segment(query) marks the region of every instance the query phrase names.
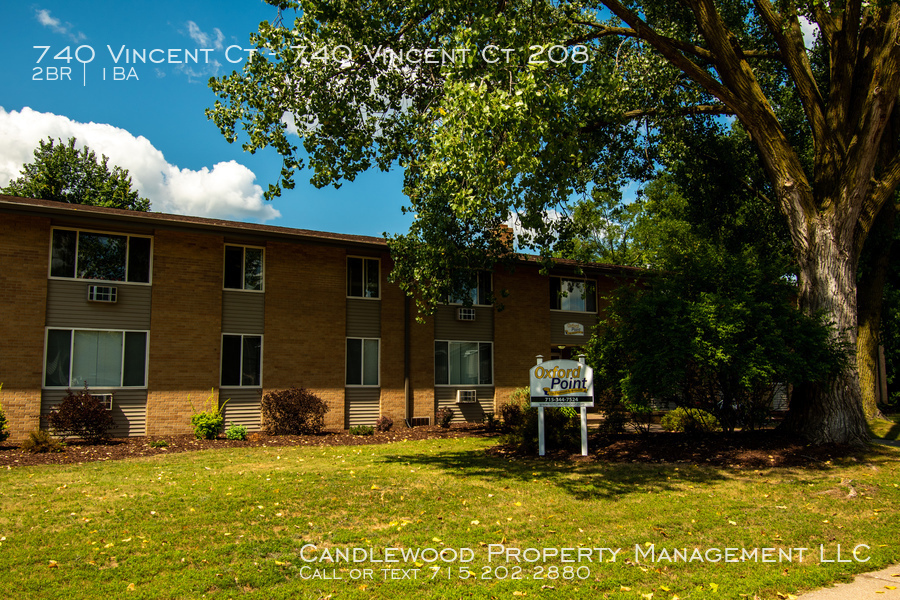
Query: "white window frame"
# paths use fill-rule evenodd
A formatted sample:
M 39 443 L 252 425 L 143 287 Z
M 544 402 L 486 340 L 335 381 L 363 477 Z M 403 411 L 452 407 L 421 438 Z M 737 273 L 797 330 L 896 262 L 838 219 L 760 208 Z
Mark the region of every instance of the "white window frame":
M 586 278 L 580 278 L 560 276 L 551 276 L 551 279 L 556 279 L 560 280 L 560 288 L 561 290 L 564 282 L 573 282 L 587 285 L 592 283 L 594 287 L 594 297 L 595 307 L 598 303 L 597 292 L 597 280 Z M 551 312 L 559 312 L 575 314 L 598 314 L 598 310 L 582 310 L 584 311 L 551 308 Z M 585 307 L 587 307 L 587 297 L 582 298 L 585 302 Z
M 106 230 L 83 229 L 67 227 L 52 227 L 49 242 L 48 279 L 63 281 L 84 281 L 102 283 L 108 283 L 114 285 L 152 286 L 153 278 L 154 244 L 154 236 L 148 235 L 132 234 Z M 87 279 L 78 277 L 78 247 L 81 233 L 87 233 L 126 237 L 125 281 L 97 279 Z M 76 233 L 75 258 L 75 275 L 71 277 L 57 276 L 52 275 L 53 243 L 53 231 L 71 231 Z M 150 248 L 148 282 L 136 282 L 128 281 L 128 266 L 131 249 L 130 238 L 141 238 L 150 240 Z
M 220 389 L 232 389 L 236 388 L 249 389 L 257 389 L 263 387 L 264 346 L 264 335 L 257 333 L 237 333 L 223 332 L 221 336 L 219 385 Z M 244 337 L 258 337 L 260 340 L 259 380 L 259 385 L 230 384 L 226 385 L 222 384 L 224 351 L 224 339 L 226 336 L 241 337 L 241 364 L 243 364 L 244 350 Z
M 354 255 L 347 255 L 345 267 L 345 291 L 347 299 L 377 300 L 381 299 L 382 284 L 381 279 L 381 262 L 380 258 L 370 256 Z M 366 261 L 374 261 L 377 263 L 378 277 L 378 292 L 377 296 L 369 297 L 364 295 L 360 296 L 353 296 L 349 294 L 349 285 L 350 281 L 349 264 L 349 259 L 359 259 L 363 260 L 363 290 L 365 293 L 365 285 L 367 272 Z
M 72 387 L 72 372 L 75 354 L 74 350 L 75 336 L 75 331 L 96 331 L 106 333 L 122 333 L 122 352 L 120 368 L 120 386 L 91 386 L 89 381 L 90 390 L 112 390 L 116 389 L 133 390 L 147 389 L 149 362 L 149 354 L 150 330 L 86 328 L 47 326 L 45 330 L 42 377 L 42 389 L 55 390 L 64 390 Z M 50 330 L 59 331 L 70 331 L 70 339 L 68 384 L 61 386 L 46 386 L 47 368 L 47 352 Z M 139 386 L 126 386 L 122 385 L 125 373 L 124 363 L 125 357 L 125 342 L 124 338 L 126 333 L 146 333 L 144 356 L 144 383 Z
M 437 373 L 435 371 L 435 387 L 454 387 L 458 388 L 493 387 L 495 379 L 494 364 L 495 353 L 494 350 L 494 342 L 485 340 L 456 340 L 436 339 L 434 343 L 448 343 L 448 383 L 437 383 L 436 378 Z M 449 382 L 450 378 L 449 373 L 449 355 L 450 357 L 449 345 L 454 343 L 459 344 L 479 344 L 479 379 L 480 377 L 480 344 L 489 344 L 491 348 L 491 383 L 453 383 Z
M 263 246 L 259 246 L 240 244 L 225 243 L 223 247 L 223 253 L 222 290 L 229 291 L 255 293 L 265 293 L 266 267 L 266 248 Z M 226 261 L 226 253 L 228 247 L 236 247 L 242 249 L 241 277 L 242 284 L 241 288 L 225 287 Z M 248 289 L 243 287 L 246 283 L 246 249 L 262 250 L 262 261 L 261 286 L 259 290 Z
M 381 348 L 381 338 L 372 338 L 349 336 L 345 339 L 345 377 L 344 379 L 345 387 L 354 388 L 376 388 L 380 387 L 381 360 L 382 355 Z M 360 381 L 364 381 L 365 367 L 365 341 L 376 341 L 378 346 L 377 379 L 377 384 L 367 384 L 363 383 L 357 384 L 347 384 L 347 377 L 349 370 L 347 344 L 351 340 L 359 340 L 364 343 L 361 344 L 362 358 L 360 366 Z

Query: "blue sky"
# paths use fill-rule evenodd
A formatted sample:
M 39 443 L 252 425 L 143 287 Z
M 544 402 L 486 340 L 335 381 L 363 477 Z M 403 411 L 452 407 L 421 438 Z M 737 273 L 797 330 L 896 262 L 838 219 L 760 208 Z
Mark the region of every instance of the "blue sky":
M 39 139 L 74 137 L 114 163 L 127 168 L 144 196 L 151 199 L 154 210 L 336 232 L 375 235 L 405 232 L 412 218 L 402 214 L 402 171 L 367 173 L 338 189 L 317 190 L 308 183 L 309 172 L 297 174 L 297 187 L 271 203 L 262 199 L 262 190 L 279 175 L 280 161 L 274 150 L 251 155 L 228 143 L 203 113 L 216 99 L 205 83 L 212 75 L 223 75 L 241 67 L 239 48 L 249 48 L 248 39 L 260 21 L 275 19 L 277 10 L 259 0 L 214 2 L 161 0 L 150 3 L 56 1 L 9 3 L 2 9 L 0 80 L 0 186 L 6 185 L 31 158 Z M 147 56 L 147 64 L 130 61 L 132 49 Z M 291 22 L 294 13 L 285 13 L 285 22 Z M 197 57 L 196 63 L 186 57 L 186 51 Z

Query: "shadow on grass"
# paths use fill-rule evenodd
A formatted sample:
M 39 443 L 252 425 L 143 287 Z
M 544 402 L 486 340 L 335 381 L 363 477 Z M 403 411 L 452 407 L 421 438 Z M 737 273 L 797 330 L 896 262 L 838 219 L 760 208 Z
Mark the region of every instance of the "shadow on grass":
M 442 469 L 447 476 L 463 478 L 474 476 L 490 480 L 499 485 L 515 486 L 540 482 L 557 487 L 578 500 L 613 499 L 635 493 L 646 493 L 650 487 L 654 492 L 674 490 L 686 485 L 700 486 L 728 479 L 728 474 L 722 469 L 689 465 L 624 463 L 608 464 L 573 461 L 549 461 L 535 457 L 511 459 L 493 455 L 483 451 L 449 451 L 435 454 L 406 454 L 383 457 L 384 462 Z
M 698 487 L 730 479 L 737 474 L 765 470 L 790 472 L 792 477 L 822 473 L 840 465 L 897 460 L 896 451 L 876 445 L 863 449 L 834 445 L 808 446 L 792 438 L 773 431 L 758 431 L 739 434 L 699 436 L 686 434 L 658 433 L 645 436 L 623 435 L 600 445 L 594 437 L 591 457 L 570 456 L 566 453 L 544 457 L 498 452 L 501 447 L 485 450 L 439 452 L 435 454 L 406 454 L 383 457 L 386 462 L 438 468 L 450 477 L 481 477 L 502 485 L 514 486 L 537 481 L 555 486 L 577 499 L 612 499 L 634 493 L 658 492 L 682 489 L 691 485 Z

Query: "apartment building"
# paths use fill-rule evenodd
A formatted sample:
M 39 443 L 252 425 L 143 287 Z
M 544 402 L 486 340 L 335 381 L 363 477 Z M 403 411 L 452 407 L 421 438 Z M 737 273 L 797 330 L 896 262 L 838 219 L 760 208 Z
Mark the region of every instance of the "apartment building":
M 252 430 L 260 427 L 260 399 L 266 392 L 297 385 L 311 389 L 330 405 L 325 424 L 331 429 L 374 423 L 381 414 L 410 425 L 430 423 L 441 406 L 452 407 L 455 420 L 479 421 L 516 388 L 525 385 L 536 356 L 563 357 L 589 338 L 604 293 L 638 273 L 635 269 L 560 261 L 553 273 L 543 275 L 535 261 L 523 256 L 514 269 L 483 273 L 472 293 L 473 307 L 448 302 L 423 323 L 415 322 L 415 309 L 399 287 L 387 281 L 393 262 L 384 239 L 158 213 L 145 213 L 0 196 L 0 397 L 16 441 L 36 429 L 69 388 L 89 386 L 93 393 L 104 394 L 121 435 L 154 435 L 190 432 L 191 401 L 197 406 L 212 393 L 224 407 L 226 422 L 242 423 Z M 488 290 L 508 291 L 502 311 L 486 303 Z

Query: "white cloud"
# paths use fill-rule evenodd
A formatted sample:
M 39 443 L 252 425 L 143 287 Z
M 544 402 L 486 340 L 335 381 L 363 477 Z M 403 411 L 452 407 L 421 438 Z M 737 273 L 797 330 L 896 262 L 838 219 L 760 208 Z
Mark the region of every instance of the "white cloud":
M 799 20 L 804 40 L 804 43 L 807 49 L 811 49 L 813 47 L 815 40 L 819 34 L 819 28 L 817 24 L 810 21 L 804 17 L 800 15 Z
M 0 188 L 19 175 L 23 164 L 33 161 L 33 152 L 41 139 L 52 138 L 66 140 L 75 136 L 77 147 L 86 146 L 97 153 L 109 156 L 110 163 L 129 170 L 134 185 L 144 197 L 150 199 L 154 211 L 197 216 L 264 221 L 280 217 L 280 213 L 264 200 L 262 187 L 254 183 L 256 177 L 250 169 L 234 161 L 223 162 L 197 170 L 183 169 L 166 161 L 164 155 L 143 136 L 136 137 L 127 131 L 108 124 L 76 122 L 64 116 L 38 112 L 26 107 L 19 111 L 7 112 L 0 106 L 0 137 L 4 142 L 0 147 Z
M 202 48 L 207 48 L 211 47 L 220 51 L 224 49 L 224 34 L 220 29 L 216 28 L 213 29 L 214 36 L 202 31 L 198 25 L 192 21 L 187 21 L 188 35 Z
M 68 23 L 64 23 L 59 19 L 51 16 L 49 10 L 44 9 L 36 10 L 35 16 L 41 24 L 59 34 L 67 36 L 75 42 L 79 42 L 88 39 L 86 35 L 80 31 L 76 32 L 72 32 L 72 24 Z

